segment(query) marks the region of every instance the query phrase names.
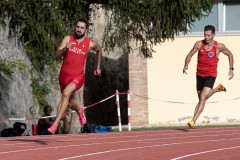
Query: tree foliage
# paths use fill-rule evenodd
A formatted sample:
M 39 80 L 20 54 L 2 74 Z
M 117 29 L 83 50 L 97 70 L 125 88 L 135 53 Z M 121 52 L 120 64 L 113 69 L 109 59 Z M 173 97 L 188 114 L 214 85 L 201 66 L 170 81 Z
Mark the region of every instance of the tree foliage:
M 49 85 L 45 80 L 40 78 L 35 78 L 32 74 L 32 80 L 31 78 L 32 84 L 31 82 L 32 91 L 35 96 L 35 97 L 37 100 L 40 107 L 40 110 L 42 110 L 44 106 L 46 106 L 48 103 L 46 99 L 46 97 L 50 91 L 48 87 Z
M 0 60 L 0 81 L 1 79 L 6 80 L 11 79 L 12 81 L 13 77 L 14 69 L 18 68 L 19 69 L 22 71 L 25 71 L 26 67 L 26 63 L 25 65 L 21 60 L 16 60 L 12 62 L 5 60 Z M 0 100 L 2 99 L 1 97 L 2 93 L 0 91 Z
M 140 43 L 139 48 L 141 56 L 142 55 L 145 57 L 152 57 L 153 49 L 152 51 L 152 46 L 156 44 L 164 42 L 167 39 L 172 39 L 181 32 L 185 34 L 191 26 L 194 21 L 203 17 L 209 14 L 216 0 L 130 0 L 132 1 L 124 0 L 120 1 L 116 0 L 110 0 L 102 6 L 108 11 L 112 13 L 109 17 L 108 25 L 105 30 L 104 42 L 105 48 L 109 48 L 112 49 L 116 46 L 122 48 L 131 48 L 129 45 L 129 40 L 134 40 Z
M 152 57 L 152 45 L 163 42 L 167 39 L 173 39 L 179 32 L 186 33 L 193 22 L 202 17 L 204 13 L 208 14 L 216 0 L 132 0 L 87 0 L 15 0 L 1 0 L 0 5 L 1 9 L 0 14 L 0 22 L 4 22 L 4 19 L 9 18 L 10 35 L 17 34 L 27 49 L 27 53 L 35 68 L 40 69 L 46 64 L 49 64 L 49 59 L 51 55 L 55 50 L 60 41 L 66 33 L 70 32 L 75 21 L 79 18 L 89 18 L 88 16 L 91 9 L 89 8 L 91 3 L 98 3 L 106 10 L 109 17 L 106 23 L 105 33 L 103 39 L 103 47 L 108 51 L 110 51 L 117 47 L 129 50 L 131 47 L 129 42 L 133 40 L 139 43 L 140 54 L 146 57 Z
M 33 66 L 37 71 L 41 71 L 44 69 L 44 65 L 50 65 L 52 62 L 52 54 L 56 49 L 59 45 L 60 41 L 66 33 L 71 32 L 74 21 L 80 17 L 86 18 L 88 11 L 85 10 L 86 6 L 86 2 L 82 0 L 21 0 L 2 0 L 0 3 L 1 10 L 0 11 L 0 21 L 4 26 L 6 19 L 9 23 L 9 35 L 12 36 L 18 35 L 17 36 L 23 43 L 27 54 L 31 61 Z
M 26 53 L 30 60 L 32 64 L 32 72 L 37 73 L 36 77 L 32 78 L 32 84 L 33 94 L 39 103 L 40 107 L 44 106 L 46 102 L 46 95 L 50 92 L 44 80 L 44 69 L 48 66 L 52 71 L 56 70 L 55 65 L 53 61 L 52 55 L 56 50 L 62 39 L 67 33 L 69 34 L 72 30 L 73 23 L 80 18 L 87 18 L 88 12 L 88 4 L 83 0 L 0 0 L 0 22 L 2 26 L 9 26 L 9 37 L 17 37 L 24 46 Z M 11 70 L 9 70 L 9 74 L 11 74 Z M 49 73 L 54 75 L 54 73 L 50 72 Z
M 172 39 L 180 32 L 187 33 L 189 28 L 194 21 L 206 15 L 211 11 L 212 7 L 216 0 L 0 0 L 0 24 L 5 27 L 7 23 L 9 27 L 9 36 L 17 37 L 23 43 L 27 55 L 31 61 L 34 70 L 39 74 L 40 80 L 46 65 L 53 70 L 54 66 L 52 55 L 56 50 L 62 39 L 65 35 L 72 32 L 73 26 L 76 20 L 80 18 L 84 18 L 90 20 L 89 16 L 91 11 L 91 4 L 97 4 L 105 10 L 108 18 L 104 21 L 106 25 L 102 45 L 105 51 L 113 51 L 116 47 L 121 48 L 126 52 L 130 52 L 132 42 L 136 42 L 139 47 L 139 54 L 147 58 L 153 56 L 153 45 L 163 42 L 168 39 Z M 47 94 L 49 89 L 37 90 L 43 86 L 33 83 L 35 88 L 36 93 L 40 93 L 39 100 L 44 103 L 43 97 Z M 2 63 L 5 70 L 1 70 L 10 75 L 12 74 L 10 69 Z
M 25 64 L 20 60 L 16 60 L 12 62 L 11 62 L 4 60 L 0 60 L 0 79 L 7 80 L 7 78 L 9 79 L 13 79 L 12 75 L 13 75 L 15 67 L 16 68 L 18 68 L 23 71 L 26 69 L 26 64 Z

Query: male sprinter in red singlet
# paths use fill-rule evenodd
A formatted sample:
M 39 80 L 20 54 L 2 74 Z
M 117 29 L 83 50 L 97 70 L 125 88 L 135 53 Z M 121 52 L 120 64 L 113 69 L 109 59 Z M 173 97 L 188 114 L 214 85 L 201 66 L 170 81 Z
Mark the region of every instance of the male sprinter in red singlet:
M 191 58 L 198 50 L 198 55 L 197 74 L 196 78 L 197 82 L 197 92 L 199 100 L 198 104 L 196 106 L 194 114 L 193 119 L 189 122 L 187 124 L 191 129 L 202 112 L 204 108 L 206 100 L 214 94 L 214 93 L 222 91 L 226 91 L 226 88 L 221 84 L 220 84 L 215 88 L 213 89 L 214 84 L 217 76 L 217 66 L 220 52 L 221 52 L 227 56 L 228 56 L 229 62 L 229 71 L 228 75 L 230 81 L 234 76 L 233 69 L 233 62 L 234 62 L 232 53 L 226 48 L 224 44 L 214 41 L 215 33 L 215 27 L 210 25 L 206 25 L 204 29 L 204 40 L 197 41 L 193 47 L 188 55 L 186 56 L 185 63 L 183 70 L 183 73 L 187 73 L 186 71 L 191 60 Z
M 84 72 L 85 62 L 89 51 L 92 50 L 96 52 L 97 56 L 97 62 L 96 69 L 94 72 L 95 75 L 100 76 L 101 74 L 100 64 L 101 62 L 102 50 L 99 44 L 95 41 L 88 38 L 84 36 L 88 28 L 88 23 L 85 19 L 80 19 L 76 22 L 75 29 L 75 34 L 72 36 L 65 36 L 56 52 L 53 57 L 56 59 L 63 57 L 63 61 L 59 77 L 59 82 L 61 90 L 62 96 L 61 100 L 58 106 L 58 110 L 57 114 L 56 119 L 52 125 L 48 130 L 49 132 L 54 133 L 56 132 L 58 124 L 65 111 L 68 106 L 77 112 L 79 116 L 79 120 L 82 125 L 86 124 L 86 119 L 84 113 L 84 106 L 78 106 L 74 99 L 74 92 L 81 88 L 84 82 Z

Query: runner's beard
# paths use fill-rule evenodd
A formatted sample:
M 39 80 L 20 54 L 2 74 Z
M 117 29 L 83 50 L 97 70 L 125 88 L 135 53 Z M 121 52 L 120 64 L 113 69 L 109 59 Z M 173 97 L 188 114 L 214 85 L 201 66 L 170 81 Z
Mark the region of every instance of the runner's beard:
M 79 35 L 76 31 L 75 34 L 76 39 L 81 39 L 85 34 L 86 33 L 80 34 Z

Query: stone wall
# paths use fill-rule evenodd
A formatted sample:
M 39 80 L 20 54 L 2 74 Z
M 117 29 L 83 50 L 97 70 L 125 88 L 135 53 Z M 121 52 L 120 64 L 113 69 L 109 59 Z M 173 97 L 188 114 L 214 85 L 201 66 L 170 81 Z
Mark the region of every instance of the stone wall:
M 0 90 L 3 99 L 0 102 L 0 118 L 18 118 L 39 117 L 39 106 L 32 93 L 30 71 L 32 68 L 31 63 L 26 55 L 22 46 L 15 38 L 9 39 L 8 34 L 8 27 L 4 28 L 0 28 L 0 59 L 4 59 L 8 61 L 12 61 L 19 59 L 28 66 L 24 72 L 18 69 L 14 70 L 13 80 L 0 80 Z M 115 51 L 108 54 L 103 51 L 102 68 L 102 76 L 98 78 L 93 75 L 93 71 L 96 64 L 96 57 L 95 53 L 90 53 L 86 65 L 86 77 L 84 89 L 80 92 L 84 100 L 83 104 L 87 106 L 115 94 L 116 90 L 120 92 L 125 92 L 129 89 L 128 74 L 128 53 L 126 53 L 120 49 L 116 49 Z M 89 123 L 93 123 L 107 125 L 117 125 L 117 113 L 116 102 L 115 97 L 108 101 L 86 110 L 87 114 L 87 119 Z M 98 15 L 92 15 L 91 21 L 93 23 L 87 36 L 98 41 L 100 45 L 103 44 L 101 40 L 105 22 L 104 14 L 98 9 Z M 58 85 L 54 85 L 51 81 L 47 73 L 52 71 L 50 70 L 44 70 L 46 80 L 49 81 L 49 86 L 50 92 L 47 97 L 47 101 L 54 109 L 53 114 L 56 114 L 57 107 L 61 97 Z M 127 99 L 126 95 L 120 95 L 122 124 L 127 124 Z M 75 114 L 71 119 L 73 129 L 70 133 L 75 133 L 79 131 L 78 119 Z M 7 127 L 12 127 L 12 124 L 16 121 L 0 121 L 0 130 Z M 38 122 L 36 120 L 29 121 L 22 121 L 27 123 L 29 129 L 31 129 L 31 125 Z M 57 80 L 58 77 L 53 77 Z
M 2 100 L 0 100 L 0 108 L 1 106 L 0 114 L 0 118 L 24 118 L 39 117 L 40 115 L 39 110 L 39 106 L 35 98 L 32 93 L 31 81 L 31 77 L 30 73 L 32 68 L 30 61 L 26 55 L 22 45 L 15 37 L 9 38 L 8 33 L 9 33 L 8 25 L 4 28 L 0 27 L 0 60 L 5 60 L 9 62 L 12 62 L 16 60 L 21 60 L 27 66 L 25 70 L 21 70 L 17 68 L 14 71 L 13 75 L 13 79 L 8 79 L 6 80 L 0 79 L 0 91 L 2 95 Z M 48 81 L 50 92 L 47 97 L 48 104 L 52 106 L 54 110 L 52 114 L 55 114 L 57 109 L 57 105 L 60 99 L 59 87 L 55 85 L 51 82 L 47 72 L 51 72 L 51 70 L 48 71 L 45 71 L 46 79 Z M 0 122 L 0 129 L 13 126 L 11 125 L 17 121 L 11 121 L 5 120 Z M 27 123 L 29 130 L 32 124 L 37 123 L 37 119 L 33 120 L 21 121 L 22 122 Z

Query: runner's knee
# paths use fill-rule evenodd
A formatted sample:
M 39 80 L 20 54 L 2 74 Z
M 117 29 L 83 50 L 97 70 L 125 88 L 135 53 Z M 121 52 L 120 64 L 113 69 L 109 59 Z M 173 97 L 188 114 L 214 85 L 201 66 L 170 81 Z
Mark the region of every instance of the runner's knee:
M 207 100 L 207 96 L 203 95 L 200 95 L 199 100 L 202 101 L 206 101 Z
M 71 92 L 66 90 L 65 89 L 62 93 L 62 97 L 65 98 L 69 98 L 71 96 Z

